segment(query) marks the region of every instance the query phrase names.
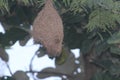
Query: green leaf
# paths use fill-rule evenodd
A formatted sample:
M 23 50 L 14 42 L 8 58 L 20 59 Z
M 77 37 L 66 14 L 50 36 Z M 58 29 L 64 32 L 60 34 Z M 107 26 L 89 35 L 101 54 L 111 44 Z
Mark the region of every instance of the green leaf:
M 107 70 L 114 64 L 110 61 L 112 60 L 105 59 L 107 60 L 95 60 L 92 62 L 99 66 Z
M 0 47 L 2 43 L 2 39 L 4 34 L 0 32 Z
M 25 7 L 16 6 L 13 8 L 12 9 L 11 15 L 7 15 L 7 17 L 5 17 L 5 23 L 11 25 L 15 25 L 19 26 L 19 25 L 27 22 L 27 16 L 29 16 L 29 14 L 24 13 L 27 11 L 23 11 L 27 8 Z M 30 14 L 31 14 L 31 13 L 30 12 Z
M 112 65 L 110 68 L 110 70 L 109 70 L 112 75 L 120 75 L 120 64 L 114 64 L 116 65 Z
M 58 72 L 65 74 L 73 74 L 74 70 L 76 70 L 77 66 L 77 63 L 76 65 L 75 60 L 76 60 L 74 54 L 70 52 L 69 53 L 69 49 L 66 53 L 67 54 L 67 58 L 65 60 L 64 64 L 58 65 L 60 64 L 55 64 L 56 68 L 55 70 Z
M 82 1 L 83 3 L 87 1 L 85 0 L 72 0 L 70 7 L 70 11 L 73 11 L 74 13 L 74 14 L 82 12 L 84 7 L 82 9 L 83 4 L 82 6 Z
M 9 5 L 8 1 L 10 0 L 0 0 L 0 11 L 4 14 L 5 11 L 9 12 Z
M 91 50 L 94 43 L 94 41 L 90 39 L 87 39 L 83 41 L 81 49 L 81 52 L 85 54 L 87 53 Z
M 63 16 L 64 17 L 63 20 L 65 23 L 66 24 L 72 24 L 80 22 L 79 23 L 82 21 L 83 17 L 81 14 L 72 15 L 74 14 L 70 12 L 66 12 L 68 13 L 64 13 Z
M 55 70 L 54 68 L 50 67 L 43 69 L 42 71 L 38 72 L 37 77 L 41 79 L 46 78 L 52 76 L 56 76 L 56 74 L 54 74 Z
M 55 58 L 55 63 L 58 65 L 60 65 L 64 64 L 67 59 L 68 55 L 66 55 L 70 53 L 67 53 L 65 49 L 63 47 L 62 50 L 61 55 Z
M 1 59 L 5 61 L 6 62 L 8 62 L 9 58 L 8 54 L 6 53 L 5 49 L 0 47 L 0 55 Z
M 95 73 L 95 74 L 92 78 L 91 80 L 113 80 L 112 76 L 108 75 L 110 74 L 99 72 Z
M 39 47 L 39 49 L 37 51 L 37 57 L 40 57 L 38 58 L 45 56 L 46 54 L 46 49 L 43 47 Z
M 68 47 L 72 49 L 75 49 L 75 48 L 80 48 L 83 40 L 83 42 L 86 36 L 85 35 L 86 35 L 86 33 L 83 34 L 80 34 L 76 32 L 76 29 L 72 25 L 71 26 L 69 25 L 69 26 L 66 26 L 64 27 L 64 35 L 65 37 L 64 37 L 64 43 L 65 43 L 65 45 L 67 45 Z M 70 27 L 69 27 L 70 26 Z
M 21 4 L 25 3 L 23 4 L 27 6 L 29 5 L 33 5 L 35 3 L 33 2 L 37 0 L 18 0 L 16 1 L 20 4 Z
M 110 48 L 110 52 L 113 54 L 120 55 L 120 48 L 117 46 L 113 46 Z
M 119 0 L 114 2 L 113 10 L 117 12 L 118 14 L 120 11 L 120 1 Z
M 63 0 L 63 4 L 64 3 L 66 7 L 70 5 L 71 1 L 72 0 Z
M 86 26 L 87 30 L 91 32 L 92 31 L 96 29 L 99 29 L 104 31 L 110 28 L 114 28 L 116 25 L 116 15 L 111 12 L 100 8 L 99 10 L 99 8 L 91 12 L 91 14 L 89 16 L 89 21 L 87 25 Z
M 102 73 L 96 73 L 92 78 L 91 80 L 103 80 L 103 76 Z
M 19 44 L 22 46 L 25 46 L 28 41 L 31 37 L 32 36 L 28 35 L 22 40 L 19 40 Z
M 120 31 L 119 31 L 115 33 L 108 39 L 107 43 L 110 44 L 116 44 L 120 43 Z
M 28 35 L 30 34 L 22 29 L 13 27 L 14 28 L 10 28 L 12 29 L 6 31 L 6 32 L 2 38 L 2 46 L 5 46 L 3 47 L 12 45 L 18 40 L 22 40 Z
M 29 80 L 29 78 L 27 74 L 23 71 L 16 71 L 13 76 L 14 79 L 15 77 L 15 80 Z
M 74 53 L 70 53 L 68 50 L 67 54 L 68 52 L 68 57 L 64 64 L 59 65 L 57 64 L 54 65 L 57 67 L 53 68 L 49 67 L 44 69 L 37 74 L 37 77 L 40 78 L 44 78 L 52 76 L 62 76 L 58 74 L 55 73 L 69 74 L 67 75 L 69 75 L 73 74 L 74 70 L 77 70 L 75 69 L 79 66 L 75 63 L 75 58 L 73 54 Z
M 98 55 L 99 55 L 110 47 L 110 45 L 105 42 L 107 41 L 103 41 L 101 42 L 95 46 L 95 50 L 97 54 Z

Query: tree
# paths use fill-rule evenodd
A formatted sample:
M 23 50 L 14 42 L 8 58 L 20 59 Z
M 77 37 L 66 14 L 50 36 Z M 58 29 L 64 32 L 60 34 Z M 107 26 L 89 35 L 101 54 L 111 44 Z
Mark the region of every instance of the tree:
M 54 0 L 54 5 L 55 7 L 58 11 L 62 19 L 64 27 L 64 44 L 67 48 L 67 51 L 66 48 L 61 52 L 64 53 L 70 53 L 69 50 L 72 49 L 76 48 L 80 48 L 81 52 L 81 57 L 77 59 L 81 61 L 82 65 L 75 65 L 74 60 L 75 60 L 72 54 L 68 54 L 61 57 L 56 58 L 56 61 L 61 63 L 59 65 L 56 63 L 57 68 L 55 69 L 48 68 L 40 72 L 36 75 L 40 78 L 44 78 L 46 77 L 55 75 L 58 76 L 66 75 L 69 80 L 80 80 L 80 78 L 82 78 L 81 80 L 120 80 L 120 47 L 119 42 L 120 44 L 120 33 L 119 29 L 120 23 L 120 1 L 118 0 Z M 37 14 L 42 8 L 44 5 L 44 1 L 46 0 L 1 0 L 0 3 L 0 21 L 6 31 L 6 33 L 4 34 L 0 34 L 1 53 L 0 54 L 1 58 L 7 62 L 8 61 L 8 57 L 6 53 L 4 51 L 5 48 L 12 45 L 17 41 L 18 41 L 18 39 L 23 46 L 26 41 L 30 36 L 29 31 L 32 24 Z M 73 68 L 74 66 L 77 67 L 81 66 L 82 68 L 82 73 L 78 73 L 77 75 L 73 75 L 73 74 L 70 70 L 74 71 L 77 68 Z M 19 72 L 12 76 L 18 75 L 17 74 L 19 73 L 24 75 L 25 76 L 24 72 Z M 63 70 L 67 67 L 68 69 L 69 67 L 68 71 Z M 68 66 L 72 63 L 72 68 Z M 35 73 L 32 70 L 31 73 Z M 61 72 L 64 71 L 66 72 Z

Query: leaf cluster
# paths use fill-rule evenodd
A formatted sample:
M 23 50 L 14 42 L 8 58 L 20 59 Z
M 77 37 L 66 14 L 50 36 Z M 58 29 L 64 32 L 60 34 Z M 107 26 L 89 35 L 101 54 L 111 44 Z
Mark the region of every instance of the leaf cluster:
M 98 67 L 100 68 L 100 72 L 96 73 L 92 79 L 93 80 L 119 80 L 120 78 L 120 62 L 119 64 L 120 58 L 120 34 L 119 30 L 120 22 L 120 1 L 118 0 L 54 0 L 54 5 L 58 11 L 62 18 L 64 26 L 64 45 L 67 46 L 72 49 L 79 48 L 80 48 L 82 53 L 86 56 L 87 54 L 88 56 L 92 49 L 95 54 L 95 56 L 93 62 Z M 7 29 L 14 26 L 15 28 L 17 25 L 17 31 L 12 30 L 10 30 L 14 28 L 9 29 L 5 34 L 0 33 L 0 37 L 1 45 L 10 45 L 9 42 L 11 41 L 15 42 L 24 38 L 28 33 L 27 33 L 20 29 L 18 30 L 18 28 L 26 28 L 30 29 L 30 27 L 34 19 L 38 12 L 39 11 L 41 10 L 43 5 L 44 5 L 44 0 L 0 0 L 0 20 L 4 28 L 7 26 Z M 40 55 L 37 56 L 43 56 L 44 54 Z M 55 70 L 53 68 L 49 70 Z M 39 77 L 41 77 L 41 72 L 40 75 Z M 41 71 L 44 72 L 44 71 L 45 70 Z

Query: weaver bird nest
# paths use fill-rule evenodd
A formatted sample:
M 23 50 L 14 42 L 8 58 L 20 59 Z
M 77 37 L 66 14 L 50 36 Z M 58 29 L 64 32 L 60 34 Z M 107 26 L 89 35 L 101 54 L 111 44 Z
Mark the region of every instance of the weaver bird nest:
M 32 35 L 34 39 L 34 40 L 36 43 L 40 43 L 45 47 L 47 52 L 49 56 L 59 56 L 61 52 L 62 47 L 63 35 L 64 37 L 63 30 L 63 24 L 61 18 L 57 12 L 53 5 L 52 0 L 47 0 L 45 3 L 44 7 L 43 8 L 38 14 L 33 23 L 33 28 Z

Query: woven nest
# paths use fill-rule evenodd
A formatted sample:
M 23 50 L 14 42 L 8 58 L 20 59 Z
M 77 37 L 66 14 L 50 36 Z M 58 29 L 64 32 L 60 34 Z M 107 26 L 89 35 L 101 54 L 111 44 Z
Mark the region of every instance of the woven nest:
M 35 42 L 37 43 L 41 43 L 46 49 L 49 56 L 59 56 L 61 52 L 63 37 L 64 36 L 63 33 L 63 26 L 61 18 L 54 7 L 52 3 L 52 0 L 47 0 L 44 7 L 43 8 L 38 14 L 34 21 L 33 26 L 32 36 L 33 36 Z

